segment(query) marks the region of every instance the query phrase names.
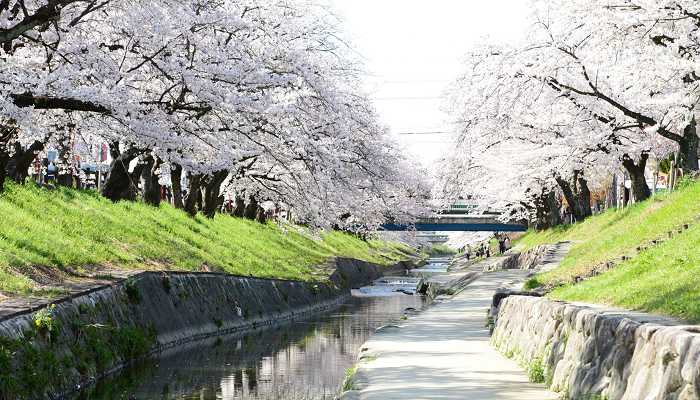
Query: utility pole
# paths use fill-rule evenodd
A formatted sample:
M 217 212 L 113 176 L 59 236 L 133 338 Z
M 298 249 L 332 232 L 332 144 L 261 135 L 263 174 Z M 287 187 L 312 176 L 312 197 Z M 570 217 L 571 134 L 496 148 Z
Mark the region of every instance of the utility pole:
M 611 207 L 618 207 L 618 203 L 617 178 L 617 174 L 613 172 L 613 177 L 611 187 Z

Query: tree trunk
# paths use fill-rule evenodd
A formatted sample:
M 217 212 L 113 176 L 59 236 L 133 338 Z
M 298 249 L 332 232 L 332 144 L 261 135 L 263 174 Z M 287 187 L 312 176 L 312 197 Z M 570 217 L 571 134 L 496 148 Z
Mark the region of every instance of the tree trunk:
M 6 175 L 19 184 L 24 184 L 28 174 L 28 170 L 32 163 L 36 159 L 36 154 L 44 149 L 45 143 L 40 141 L 34 141 L 27 150 L 24 150 L 20 143 L 16 142 L 14 144 L 14 154 L 9 159 L 5 168 L 6 170 Z
M 547 212 L 547 223 L 549 228 L 553 228 L 562 223 L 559 213 L 559 205 L 555 195 L 555 191 L 553 190 L 546 194 L 544 199 L 546 212 Z
M 577 176 L 577 182 L 578 194 L 582 201 L 587 212 L 587 216 L 592 216 L 591 201 L 590 203 L 591 195 L 590 190 L 587 184 L 587 182 L 582 173 L 578 173 Z
M 200 187 L 200 183 L 202 178 L 202 174 L 194 174 L 188 172 L 188 190 L 186 195 L 184 199 L 184 209 L 190 216 L 194 217 L 197 213 L 197 195 Z
M 245 208 L 243 215 L 244 218 L 251 220 L 255 220 L 257 215 L 258 202 L 257 201 L 253 195 L 249 196 L 249 201 Z
M 72 183 L 73 187 L 77 189 L 81 189 L 83 188 L 82 181 L 80 177 L 80 170 L 74 168 L 71 172 Z
M 265 212 L 264 208 L 258 205 L 257 210 L 256 217 L 256 221 L 262 224 L 265 224 L 266 222 Z
M 531 217 L 531 224 L 534 228 L 536 232 L 539 232 L 556 226 L 561 223 L 560 217 L 559 216 L 558 203 L 555 196 L 555 192 L 552 190 L 543 195 L 535 197 L 532 205 L 520 202 L 524 207 L 530 211 Z
M 231 214 L 236 217 L 243 218 L 245 209 L 245 203 L 243 198 L 237 195 L 235 199 L 235 206 L 232 211 Z
M 55 166 L 55 180 L 57 185 L 67 187 L 73 187 L 73 172 L 75 160 L 74 161 L 71 152 L 71 146 L 70 139 L 63 130 L 56 135 L 57 140 Z
M 566 181 L 559 176 L 557 176 L 556 179 L 557 183 L 561 189 L 568 203 L 571 212 L 576 222 L 582 221 L 591 214 L 590 207 L 586 210 L 585 204 L 579 195 L 572 190 L 570 183 Z M 574 176 L 578 175 L 575 171 Z
M 622 161 L 623 167 L 626 169 L 630 176 L 631 184 L 631 191 L 636 202 L 639 202 L 645 200 L 650 197 L 650 191 L 644 175 L 646 165 L 649 155 L 644 151 L 640 156 L 639 162 L 636 165 L 632 159 L 628 154 L 623 154 Z
M 159 207 L 161 200 L 161 185 L 158 183 L 159 177 L 156 172 L 162 162 L 151 155 L 147 155 L 143 161 L 145 162 L 142 173 L 140 177 L 143 182 L 142 202 L 155 207 Z
M 228 170 L 222 170 L 216 172 L 211 176 L 206 177 L 202 185 L 204 189 L 202 210 L 205 217 L 209 218 L 213 218 L 216 212 L 220 207 L 219 203 L 220 191 L 221 185 L 228 175 Z
M 698 152 L 699 140 L 697 134 L 697 126 L 695 117 L 693 117 L 689 124 L 684 129 L 682 140 L 678 141 L 680 150 L 679 167 L 683 169 L 684 173 L 688 173 L 699 169 L 698 156 L 697 157 Z
M 115 202 L 122 200 L 134 200 L 137 189 L 132 182 L 132 177 L 128 171 L 128 167 L 131 161 L 138 156 L 141 150 L 132 147 L 120 154 L 118 148 L 118 144 L 112 143 L 110 147 L 112 158 L 111 163 L 100 192 L 103 196 Z
M 225 200 L 225 196 L 223 195 L 219 195 L 217 199 L 217 203 L 216 210 L 219 212 L 223 212 L 223 207 Z
M 6 168 L 10 159 L 10 143 L 14 140 L 18 130 L 16 127 L 4 124 L 0 124 L 0 194 L 4 189 L 4 184 L 6 177 Z
M 182 175 L 182 166 L 178 165 L 173 165 L 171 168 L 171 179 L 173 202 L 173 207 L 176 209 L 184 209 L 184 205 L 182 197 L 181 179 Z
M 73 178 L 71 170 L 64 167 L 59 168 L 57 165 L 56 172 L 57 170 L 55 181 L 57 185 L 65 187 L 72 188 L 73 186 Z

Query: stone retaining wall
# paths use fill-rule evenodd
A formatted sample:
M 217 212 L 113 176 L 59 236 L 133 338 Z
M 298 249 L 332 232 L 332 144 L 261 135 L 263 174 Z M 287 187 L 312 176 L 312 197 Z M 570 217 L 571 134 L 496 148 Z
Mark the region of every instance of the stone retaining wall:
M 413 266 L 410 261 L 384 266 L 351 259 L 342 258 L 333 261 L 332 269 L 327 280 L 315 282 L 261 278 L 204 272 L 158 271 L 146 271 L 104 289 L 64 299 L 49 309 L 35 309 L 18 316 L 0 322 L 0 340 L 16 347 L 27 341 L 40 352 L 50 351 L 55 357 L 54 366 L 65 369 L 63 378 L 44 384 L 43 392 L 14 398 L 50 398 L 118 369 L 132 361 L 130 347 L 136 347 L 125 334 L 150 340 L 146 345 L 145 354 L 191 340 L 267 324 L 298 315 L 330 307 L 349 297 L 351 287 L 364 285 L 384 275 L 403 274 Z M 36 329 L 37 314 L 51 309 L 53 322 L 57 325 L 52 334 Z M 0 378 L 11 379 L 6 366 L 4 371 L 0 371 Z M 16 359 L 14 365 L 19 377 L 22 367 Z M 105 343 L 118 337 L 125 343 Z M 4 389 L 0 386 L 0 397 L 6 397 Z M 32 350 L 23 347 L 25 353 Z
M 540 261 L 545 255 L 552 245 L 541 245 L 539 246 L 535 246 L 523 252 L 516 253 L 511 256 L 485 266 L 484 268 L 484 272 L 491 271 L 513 269 L 531 269 L 537 266 Z
M 559 392 L 567 399 L 681 400 L 700 399 L 700 326 L 682 325 L 670 319 L 616 309 L 567 303 L 544 298 L 513 296 L 502 300 L 496 328 L 492 340 L 506 355 L 515 355 L 526 365 L 540 364 L 545 368 L 546 381 L 552 390 Z

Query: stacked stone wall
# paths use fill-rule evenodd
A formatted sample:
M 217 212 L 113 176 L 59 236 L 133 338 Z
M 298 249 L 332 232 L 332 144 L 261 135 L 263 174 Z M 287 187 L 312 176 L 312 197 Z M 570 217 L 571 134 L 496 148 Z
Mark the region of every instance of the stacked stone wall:
M 535 246 L 529 249 L 519 253 L 516 253 L 511 256 L 485 266 L 484 269 L 485 272 L 498 270 L 519 269 L 532 269 L 536 267 L 545 255 L 552 245 L 541 245 L 539 246 Z
M 677 400 L 700 399 L 700 326 L 682 325 L 672 320 L 643 314 L 592 306 L 576 305 L 544 298 L 512 296 L 502 300 L 495 332 L 492 341 L 503 351 L 516 356 L 526 365 L 532 360 L 541 359 L 545 365 L 547 383 L 551 390 L 562 393 L 565 399 L 656 400 Z

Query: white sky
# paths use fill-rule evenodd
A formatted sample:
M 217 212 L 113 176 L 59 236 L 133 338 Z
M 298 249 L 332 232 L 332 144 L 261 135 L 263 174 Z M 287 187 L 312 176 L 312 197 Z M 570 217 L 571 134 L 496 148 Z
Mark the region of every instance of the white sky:
M 515 36 L 526 27 L 526 17 L 530 14 L 525 0 L 437 0 L 427 1 L 405 0 L 329 0 L 346 17 L 345 28 L 353 38 L 352 44 L 365 59 L 366 67 L 374 75 L 367 78 L 367 89 L 374 94 L 374 103 L 384 123 L 388 124 L 399 140 L 407 145 L 410 151 L 426 166 L 434 161 L 445 147 L 447 137 L 446 133 L 425 133 L 430 132 L 448 132 L 452 127 L 444 124 L 448 116 L 439 110 L 441 93 L 459 73 L 460 60 L 481 37 L 489 36 L 495 39 L 507 39 Z

